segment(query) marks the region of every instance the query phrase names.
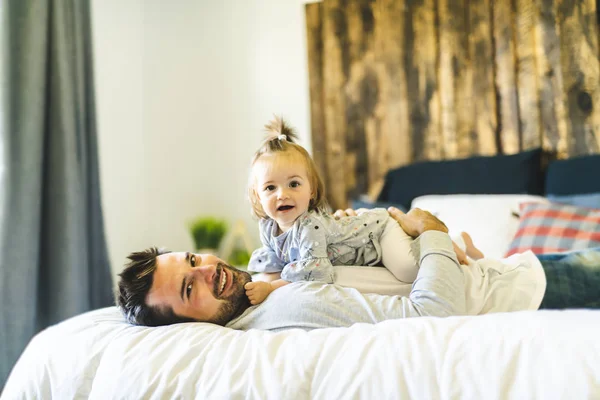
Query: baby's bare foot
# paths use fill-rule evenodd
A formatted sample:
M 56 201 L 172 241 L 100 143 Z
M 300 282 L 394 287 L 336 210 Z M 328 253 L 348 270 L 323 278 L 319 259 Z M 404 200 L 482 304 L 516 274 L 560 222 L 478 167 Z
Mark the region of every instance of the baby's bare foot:
M 465 232 L 461 232 L 461 235 L 464 241 L 466 247 L 465 250 L 466 254 L 471 258 L 475 260 L 481 259 L 484 258 L 484 254 L 476 247 L 475 246 L 469 234 Z

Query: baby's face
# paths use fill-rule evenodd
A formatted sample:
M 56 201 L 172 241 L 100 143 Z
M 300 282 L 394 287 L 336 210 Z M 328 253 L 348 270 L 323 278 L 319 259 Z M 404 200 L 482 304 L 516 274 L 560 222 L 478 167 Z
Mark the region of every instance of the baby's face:
M 312 192 L 306 166 L 300 157 L 288 154 L 282 155 L 263 155 L 255 164 L 253 170 L 256 181 L 256 189 L 262 208 L 269 217 L 276 221 L 281 231 L 285 232 L 292 227 L 296 219 L 308 210 Z

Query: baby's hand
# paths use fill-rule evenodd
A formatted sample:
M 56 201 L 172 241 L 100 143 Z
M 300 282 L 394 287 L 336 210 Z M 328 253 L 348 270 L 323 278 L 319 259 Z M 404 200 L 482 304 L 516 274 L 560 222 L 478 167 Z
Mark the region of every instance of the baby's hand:
M 249 299 L 251 304 L 254 305 L 261 303 L 274 289 L 270 283 L 261 281 L 257 281 L 255 282 L 250 282 L 245 284 L 246 294 Z
M 369 210 L 365 208 L 360 208 L 356 210 L 355 210 L 351 208 L 348 208 L 344 210 L 340 209 L 336 210 L 333 215 L 334 219 L 338 220 L 342 218 L 356 216 L 358 216 Z

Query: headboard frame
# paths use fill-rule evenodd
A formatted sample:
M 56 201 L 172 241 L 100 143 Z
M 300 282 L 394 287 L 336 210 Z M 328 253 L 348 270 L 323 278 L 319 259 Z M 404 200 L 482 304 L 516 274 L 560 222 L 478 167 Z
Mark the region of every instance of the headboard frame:
M 371 191 L 391 169 L 425 160 L 448 160 L 472 156 L 509 155 L 540 147 L 552 157 L 563 158 L 600 152 L 600 106 L 600 63 L 598 57 L 598 24 L 595 0 L 568 2 L 554 0 L 539 2 L 503 0 L 477 2 L 437 0 L 418 2 L 382 0 L 325 0 L 306 5 L 312 130 L 314 158 L 323 175 L 330 203 L 336 208 L 345 207 L 349 199 Z

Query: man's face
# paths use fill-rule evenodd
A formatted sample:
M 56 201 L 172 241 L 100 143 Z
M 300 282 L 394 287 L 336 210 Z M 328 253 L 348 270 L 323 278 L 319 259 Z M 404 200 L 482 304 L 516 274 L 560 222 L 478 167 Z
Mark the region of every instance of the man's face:
M 178 316 L 190 318 L 203 322 L 209 322 L 224 325 L 245 310 L 250 304 L 245 293 L 244 285 L 252 280 L 249 274 L 229 266 L 225 262 L 210 254 L 196 254 L 187 252 L 166 253 L 157 257 L 152 286 L 146 298 L 146 303 L 150 306 L 170 306 Z

